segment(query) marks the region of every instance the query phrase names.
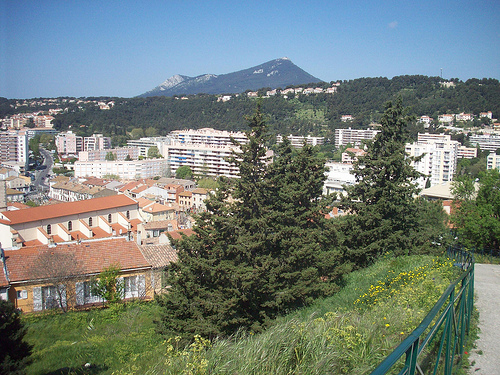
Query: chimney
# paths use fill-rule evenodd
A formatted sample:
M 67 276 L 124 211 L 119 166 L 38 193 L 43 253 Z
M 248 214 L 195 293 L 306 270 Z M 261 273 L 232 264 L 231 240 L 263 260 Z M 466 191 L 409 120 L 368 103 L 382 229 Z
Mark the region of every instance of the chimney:
M 136 242 L 138 246 L 141 246 L 142 244 L 141 236 L 141 232 L 139 231 L 138 230 L 136 237 Z

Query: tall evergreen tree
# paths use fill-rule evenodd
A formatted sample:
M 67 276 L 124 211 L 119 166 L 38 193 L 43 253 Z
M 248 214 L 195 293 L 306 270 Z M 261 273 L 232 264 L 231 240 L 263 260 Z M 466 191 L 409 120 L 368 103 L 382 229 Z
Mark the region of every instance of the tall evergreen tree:
M 33 347 L 24 341 L 26 330 L 21 321 L 20 314 L 20 310 L 17 310 L 12 303 L 0 299 L 0 374 L 26 374 L 25 368 L 31 361 L 30 355 Z
M 195 228 L 196 235 L 176 242 L 179 259 L 172 267 L 169 293 L 159 299 L 165 313 L 159 329 L 168 334 L 183 333 L 187 335 L 197 333 L 209 337 L 231 334 L 241 327 L 257 331 L 270 320 L 292 308 L 309 303 L 315 297 L 326 294 L 333 289 L 334 273 L 340 258 L 335 252 L 328 252 L 327 247 L 334 233 L 332 229 L 326 230 L 325 220 L 319 208 L 319 198 L 324 180 L 323 161 L 316 159 L 311 148 L 307 148 L 297 157 L 293 157 L 291 148 L 286 146 L 277 158 L 278 162 L 270 163 L 266 145 L 268 134 L 262 115 L 259 109 L 250 120 L 250 129 L 247 133 L 249 143 L 241 144 L 235 142 L 241 151 L 233 154 L 231 160 L 239 168 L 240 178 L 232 180 L 220 178 L 219 189 L 206 201 L 207 211 L 197 216 Z
M 351 214 L 344 218 L 343 225 L 349 257 L 357 266 L 363 266 L 371 262 L 383 253 L 395 255 L 407 254 L 428 240 L 428 234 L 423 233 L 427 226 L 422 229 L 420 218 L 422 207 L 416 197 L 419 191 L 416 180 L 422 175 L 411 166 L 412 159 L 405 154 L 405 143 L 409 140 L 406 127 L 410 119 L 399 98 L 395 103 L 388 102 L 381 120 L 381 131 L 372 142 L 367 142 L 367 154 L 360 156 L 353 166 L 353 171 L 357 183 L 347 188 L 347 195 L 341 199 L 341 206 Z M 444 227 L 444 219 L 440 227 Z

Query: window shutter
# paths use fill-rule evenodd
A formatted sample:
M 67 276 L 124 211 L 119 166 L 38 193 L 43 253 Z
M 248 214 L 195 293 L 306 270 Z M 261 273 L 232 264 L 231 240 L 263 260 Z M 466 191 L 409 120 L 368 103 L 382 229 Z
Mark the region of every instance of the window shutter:
M 138 295 L 139 299 L 140 297 L 144 297 L 146 296 L 146 292 L 145 283 L 146 283 L 145 276 L 144 274 L 137 276 L 137 281 Z
M 34 287 L 33 290 L 33 310 L 36 311 L 41 311 L 42 309 L 42 296 L 41 287 Z
M 66 289 L 66 286 L 62 284 L 61 283 L 58 287 L 61 293 L 61 301 L 62 307 L 67 307 Z
M 118 277 L 116 283 L 117 290 L 120 292 L 119 295 L 120 298 L 123 299 L 125 298 L 125 287 L 124 278 L 122 277 Z
M 75 286 L 76 300 L 76 305 L 83 305 L 85 304 L 84 287 L 84 283 L 82 282 L 76 282 Z

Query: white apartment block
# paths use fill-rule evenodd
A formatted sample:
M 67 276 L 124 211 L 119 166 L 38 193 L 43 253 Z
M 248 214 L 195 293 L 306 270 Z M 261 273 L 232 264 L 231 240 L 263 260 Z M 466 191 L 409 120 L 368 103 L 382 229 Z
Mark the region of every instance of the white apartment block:
M 75 177 L 86 177 L 91 176 L 99 178 L 102 178 L 107 175 L 116 175 L 123 179 L 152 178 L 156 176 L 163 176 L 168 169 L 168 163 L 166 159 L 143 159 L 145 160 L 122 161 L 78 161 L 74 163 Z
M 84 137 L 78 136 L 71 131 L 63 133 L 59 133 L 56 137 L 55 141 L 58 153 L 65 154 L 77 155 L 80 151 L 109 149 L 111 146 L 111 141 L 110 137 L 105 137 L 101 134 L 94 134 L 90 137 Z
M 137 160 L 139 155 L 139 148 L 135 147 L 125 147 L 121 148 L 118 148 L 102 150 L 84 151 L 79 152 L 78 157 L 79 161 L 92 161 L 105 160 L 108 153 L 111 152 L 114 156 L 116 161 L 124 160 L 129 156 L 131 160 Z
M 476 158 L 477 156 L 477 148 L 471 148 L 464 146 L 459 146 L 458 151 L 458 158 L 464 158 L 469 159 Z
M 26 131 L 22 130 L 10 130 L 8 131 L 0 132 L 0 162 L 12 162 L 23 165 L 25 169 L 29 161 L 28 146 L 28 136 Z
M 195 130 L 191 129 L 187 130 L 180 130 L 172 131 L 168 136 L 171 140 L 183 143 L 210 145 L 218 146 L 221 145 L 232 145 L 231 138 L 235 139 L 238 142 L 244 144 L 248 143 L 248 139 L 244 132 L 233 132 L 217 130 L 210 128 L 204 128 Z
M 175 173 L 176 169 L 182 166 L 189 166 L 193 173 L 199 175 L 204 175 L 216 177 L 220 176 L 233 177 L 239 177 L 239 169 L 235 166 L 227 161 L 226 158 L 232 156 L 232 150 L 238 151 L 237 146 L 223 145 L 217 146 L 213 145 L 195 144 L 190 143 L 188 144 L 177 142 L 173 142 L 169 145 L 165 145 L 163 149 L 162 153 L 168 160 L 170 167 L 171 173 Z
M 110 149 L 111 147 L 111 138 L 109 137 L 105 137 L 101 134 L 93 134 L 92 137 L 84 137 L 84 147 L 83 151 L 90 151 L 101 150 Z
M 55 137 L 55 142 L 57 149 L 58 153 L 63 154 L 70 154 L 77 155 L 78 152 L 83 151 L 83 137 L 78 136 L 71 131 L 60 133 Z
M 379 130 L 374 130 L 368 129 L 364 130 L 358 129 L 351 129 L 350 127 L 347 129 L 335 129 L 335 145 L 338 149 L 341 146 L 346 146 L 349 144 L 353 146 L 361 146 L 362 141 L 372 139 L 381 131 Z
M 498 155 L 494 152 L 492 153 L 490 153 L 487 158 L 487 168 L 488 170 L 492 169 L 496 169 L 495 168 L 500 171 L 500 155 Z
M 355 176 L 351 172 L 353 166 L 349 163 L 343 163 L 330 161 L 325 164 L 327 170 L 326 175 L 327 178 L 324 183 L 323 190 L 323 194 L 327 195 L 333 193 L 341 194 L 345 194 L 344 185 L 354 185 L 356 182 Z
M 418 181 L 421 188 L 425 187 L 426 182 L 429 177 L 431 186 L 437 185 L 447 182 L 452 181 L 457 165 L 458 149 L 461 143 L 451 140 L 451 135 L 437 134 L 418 134 L 418 142 L 411 144 L 406 144 L 406 152 L 409 156 L 422 157 L 421 161 L 412 162 L 412 166 L 419 172 L 427 176 L 422 178 Z
M 500 149 L 500 135 L 490 134 L 486 134 L 482 135 L 471 135 L 470 138 L 470 143 L 473 145 L 477 145 L 483 150 L 496 151 L 499 147 Z
M 300 148 L 303 146 L 304 142 L 307 144 L 314 146 L 319 145 L 323 145 L 324 143 L 324 137 L 315 137 L 308 135 L 307 137 L 303 136 L 296 136 L 290 135 L 287 137 L 290 141 L 292 146 L 296 148 Z M 279 135 L 277 135 L 277 143 L 282 143 L 283 141 L 283 136 Z
M 164 145 L 170 143 L 170 139 L 167 135 L 167 137 L 144 137 L 137 140 L 127 140 L 127 147 L 138 148 L 139 150 L 139 156 L 146 157 L 150 147 L 156 146 L 161 154 Z

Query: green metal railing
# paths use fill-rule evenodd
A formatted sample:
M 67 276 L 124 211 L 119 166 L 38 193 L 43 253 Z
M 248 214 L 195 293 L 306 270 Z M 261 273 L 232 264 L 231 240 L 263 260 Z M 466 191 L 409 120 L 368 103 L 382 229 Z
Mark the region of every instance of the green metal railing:
M 473 307 L 474 283 L 474 260 L 471 254 L 458 248 L 449 248 L 448 257 L 454 260 L 456 266 L 460 267 L 463 271 L 459 278 L 449 286 L 422 322 L 370 375 L 382 375 L 390 372 L 401 375 L 428 374 L 440 374 L 449 375 L 454 373 L 460 366 L 464 352 L 465 344 L 468 335 Z

